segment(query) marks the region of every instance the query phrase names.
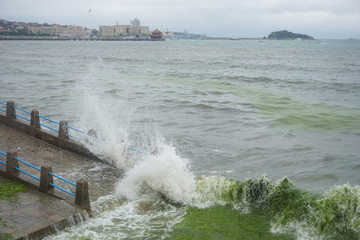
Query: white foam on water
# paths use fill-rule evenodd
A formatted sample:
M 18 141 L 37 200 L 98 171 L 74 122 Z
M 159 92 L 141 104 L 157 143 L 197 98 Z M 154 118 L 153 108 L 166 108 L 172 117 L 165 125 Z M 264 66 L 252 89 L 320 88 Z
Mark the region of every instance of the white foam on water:
M 326 239 L 326 237 L 318 233 L 315 227 L 311 226 L 308 224 L 304 222 L 297 221 L 293 221 L 286 224 L 287 225 L 282 225 L 272 224 L 272 225 L 269 231 L 275 234 L 282 234 L 293 233 L 296 238 L 296 240 L 311 240 L 309 239 L 316 240 L 321 240 Z
M 194 177 L 189 168 L 189 160 L 181 157 L 177 155 L 174 147 L 163 143 L 158 149 L 157 155 L 148 155 L 140 162 L 128 171 L 123 179 L 120 179 L 116 186 L 116 193 L 132 200 L 137 199 L 142 196 L 146 195 L 155 197 L 159 195 L 165 196 L 166 198 L 176 202 L 180 202 L 189 204 L 193 202 L 198 196 L 196 192 L 196 182 Z
M 112 202 L 112 206 L 108 209 L 104 211 L 98 212 L 95 211 L 96 217 L 91 218 L 79 225 L 67 228 L 67 229 L 55 235 L 50 236 L 44 239 L 145 239 L 149 238 L 154 239 L 161 239 L 171 228 L 175 224 L 180 221 L 181 217 L 185 214 L 184 208 L 174 207 L 160 200 L 156 201 L 150 201 L 140 200 L 128 202 L 124 202 L 113 195 L 109 195 L 103 199 L 99 199 L 94 205 L 100 207 L 103 211 L 105 206 Z

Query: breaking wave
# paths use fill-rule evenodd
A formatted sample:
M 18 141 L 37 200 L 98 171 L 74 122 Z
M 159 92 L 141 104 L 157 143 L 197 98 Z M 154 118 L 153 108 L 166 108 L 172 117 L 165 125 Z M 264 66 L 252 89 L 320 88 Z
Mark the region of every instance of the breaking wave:
M 209 176 L 195 177 L 189 169 L 189 161 L 178 156 L 174 147 L 165 145 L 158 154 L 149 156 L 126 172 L 125 177 L 116 184 L 116 194 L 135 202 L 140 199 L 162 199 L 167 202 L 187 207 L 189 211 L 199 211 L 200 216 L 207 213 L 215 206 L 231 206 L 233 212 L 249 216 L 262 215 L 266 217 L 269 227 L 267 231 L 273 234 L 285 234 L 295 239 L 358 239 L 360 235 L 360 187 L 347 184 L 333 187 L 322 194 L 317 194 L 300 190 L 285 177 L 276 181 L 272 181 L 266 177 L 257 178 L 240 181 L 219 176 Z M 174 226 L 175 233 L 177 226 L 187 222 L 187 217 L 194 217 L 185 215 L 181 222 Z M 188 226 L 191 231 L 200 231 L 194 226 Z M 222 217 L 217 215 L 222 214 L 220 210 L 212 217 Z M 191 221 L 191 225 L 195 224 Z

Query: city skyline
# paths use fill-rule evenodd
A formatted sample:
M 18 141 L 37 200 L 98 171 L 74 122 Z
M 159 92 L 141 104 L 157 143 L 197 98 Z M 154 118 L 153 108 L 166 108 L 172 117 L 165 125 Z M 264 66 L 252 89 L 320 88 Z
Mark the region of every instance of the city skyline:
M 168 1 L 162 0 L 150 1 L 140 0 L 136 2 L 127 0 L 120 2 L 112 0 L 99 1 L 95 0 L 85 1 L 81 0 L 75 1 L 63 0 L 58 2 L 41 0 L 28 1 L 20 0 L 0 0 L 0 18 L 12 21 L 18 21 L 81 26 L 98 30 L 100 25 L 123 25 L 127 24 L 136 17 L 140 19 L 142 24 L 154 29 L 169 30 L 182 32 L 186 30 L 190 32 L 204 34 L 215 37 L 263 37 L 274 31 L 284 30 L 311 35 L 318 39 L 335 39 L 360 38 L 360 32 L 357 28 L 360 24 L 360 0 L 334 0 L 330 2 L 325 0 L 284 1 L 280 0 L 227 0 L 221 1 L 217 0 L 199 1 Z

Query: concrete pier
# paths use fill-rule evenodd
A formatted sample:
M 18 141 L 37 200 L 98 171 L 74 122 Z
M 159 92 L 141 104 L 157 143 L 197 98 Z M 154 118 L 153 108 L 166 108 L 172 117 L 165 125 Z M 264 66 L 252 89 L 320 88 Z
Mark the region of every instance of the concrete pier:
M 7 186 L 10 182 L 26 185 L 26 191 L 17 193 L 10 199 L 0 198 L 0 239 L 40 239 L 82 221 L 91 214 L 91 201 L 95 201 L 99 197 L 112 192 L 114 188 L 113 184 L 121 177 L 122 172 L 107 163 L 93 154 L 84 146 L 69 137 L 69 128 L 66 121 L 60 121 L 57 134 L 52 133 L 41 127 L 39 113 L 35 108 L 31 113 L 15 107 L 14 102 L 8 100 L 6 110 L 0 111 L 0 186 Z M 23 111 L 30 115 L 30 119 L 25 119 L 16 113 L 15 109 Z M 96 133 L 92 130 L 91 135 Z
M 70 222 L 76 222 L 80 221 L 86 211 L 81 207 L 75 204 L 75 198 L 60 191 L 52 189 L 53 194 L 43 193 L 48 192 L 49 188 L 42 192 L 40 184 L 30 177 L 20 172 L 15 172 L 20 179 L 11 179 L 5 178 L 6 170 L 6 166 L 0 163 L 0 185 L 12 182 L 20 183 L 26 186 L 26 192 L 21 192 L 9 200 L 0 199 L 0 239 L 27 239 L 42 239 L 44 236 L 55 233 L 69 226 Z M 25 134 L 21 133 L 1 124 L 0 125 L 0 150 L 7 152 L 17 150 L 17 156 L 21 159 L 31 161 L 32 165 L 48 167 L 43 171 L 50 170 L 61 175 L 65 168 L 73 168 L 84 165 L 89 164 L 89 159 L 47 143 Z M 34 175 L 39 175 L 39 172 L 23 164 L 19 167 Z M 1 155 L 0 160 L 6 163 L 6 157 Z M 65 188 L 65 184 L 61 185 L 60 180 L 58 184 Z M 88 202 L 89 196 L 85 196 Z M 50 177 L 49 182 L 53 181 Z
M 25 192 L 20 192 L 10 199 L 0 199 L 0 239 L 41 239 L 49 234 L 53 234 L 67 227 L 69 227 L 71 222 L 80 223 L 83 219 L 87 218 L 87 214 L 77 206 L 66 201 L 41 192 L 33 188 L 27 187 Z M 0 176 L 0 185 L 14 182 L 1 176 Z
M 75 204 L 75 198 L 56 189 L 47 189 L 43 190 L 38 182 L 30 177 L 18 171 L 12 171 L 17 179 L 9 177 L 5 178 L 7 166 L 0 164 L 0 185 L 15 181 L 24 184 L 27 188 L 26 192 L 17 193 L 11 200 L 0 199 L 0 239 L 22 239 L 28 237 L 31 239 L 42 239 L 44 236 L 55 233 L 69 226 L 69 224 L 80 221 L 85 213 L 84 209 L 89 210 L 90 206 L 89 201 L 89 196 L 83 193 L 78 197 L 86 203 L 79 202 L 86 205 L 82 208 Z M 8 158 L 18 157 L 36 166 L 43 166 L 43 172 L 55 171 L 57 173 L 80 166 L 88 164 L 90 160 L 84 156 L 78 155 L 45 142 L 39 139 L 12 129 L 4 125 L 0 124 L 0 149 L 4 152 L 11 153 L 11 156 L 0 156 L 1 162 L 6 162 Z M 22 163 L 20 168 L 34 175 L 40 175 L 37 171 L 23 164 Z M 19 167 L 19 163 L 14 160 L 14 166 Z M 53 190 L 53 195 L 45 193 Z M 61 185 L 60 180 L 58 184 L 65 188 L 65 184 Z M 48 182 L 53 182 L 52 178 L 49 178 Z

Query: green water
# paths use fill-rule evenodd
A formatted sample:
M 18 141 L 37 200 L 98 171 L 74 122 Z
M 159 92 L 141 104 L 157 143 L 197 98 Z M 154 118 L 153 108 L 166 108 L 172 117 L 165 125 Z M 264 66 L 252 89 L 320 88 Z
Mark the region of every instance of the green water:
M 298 130 L 303 131 L 331 132 L 350 133 L 360 133 L 360 108 L 355 108 L 329 104 L 321 102 L 313 102 L 306 100 L 302 100 L 279 91 L 273 91 L 269 89 L 249 87 L 242 85 L 220 81 L 195 81 L 190 78 L 182 77 L 166 76 L 166 81 L 170 81 L 177 84 L 199 88 L 227 92 L 244 99 L 255 109 L 260 116 L 269 120 L 273 126 L 286 131 Z
M 185 215 L 182 221 L 174 226 L 172 231 L 166 239 L 186 240 L 197 239 L 201 240 L 204 239 L 230 239 L 238 240 L 245 239 L 260 240 L 267 239 L 269 240 L 296 239 L 291 236 L 286 234 L 274 234 L 269 231 L 271 227 L 269 222 L 270 218 L 268 216 L 259 214 L 243 214 L 239 211 L 237 211 L 230 205 L 217 205 L 205 209 L 193 207 L 188 207 Z
M 213 187 L 203 186 L 211 181 L 205 178 L 200 179 L 198 183 L 198 191 L 202 192 L 202 196 L 210 198 L 217 197 L 224 205 L 218 205 L 205 209 L 189 208 L 182 222 L 174 227 L 174 234 L 179 237 L 189 235 L 200 236 L 209 232 L 209 236 L 221 234 L 221 229 L 229 229 L 224 234 L 224 239 L 261 239 L 261 235 L 265 239 L 294 239 L 320 238 L 321 235 L 324 239 L 360 239 L 360 188 L 344 185 L 332 188 L 323 194 L 316 194 L 299 190 L 286 177 L 274 183 L 265 177 L 257 179 L 252 179 L 242 182 L 231 180 L 219 179 Z M 286 235 L 270 234 L 270 222 L 273 232 L 285 233 Z M 301 230 L 305 230 L 306 236 L 301 236 Z M 188 234 L 185 229 L 191 230 Z M 255 225 L 257 230 L 253 231 Z

